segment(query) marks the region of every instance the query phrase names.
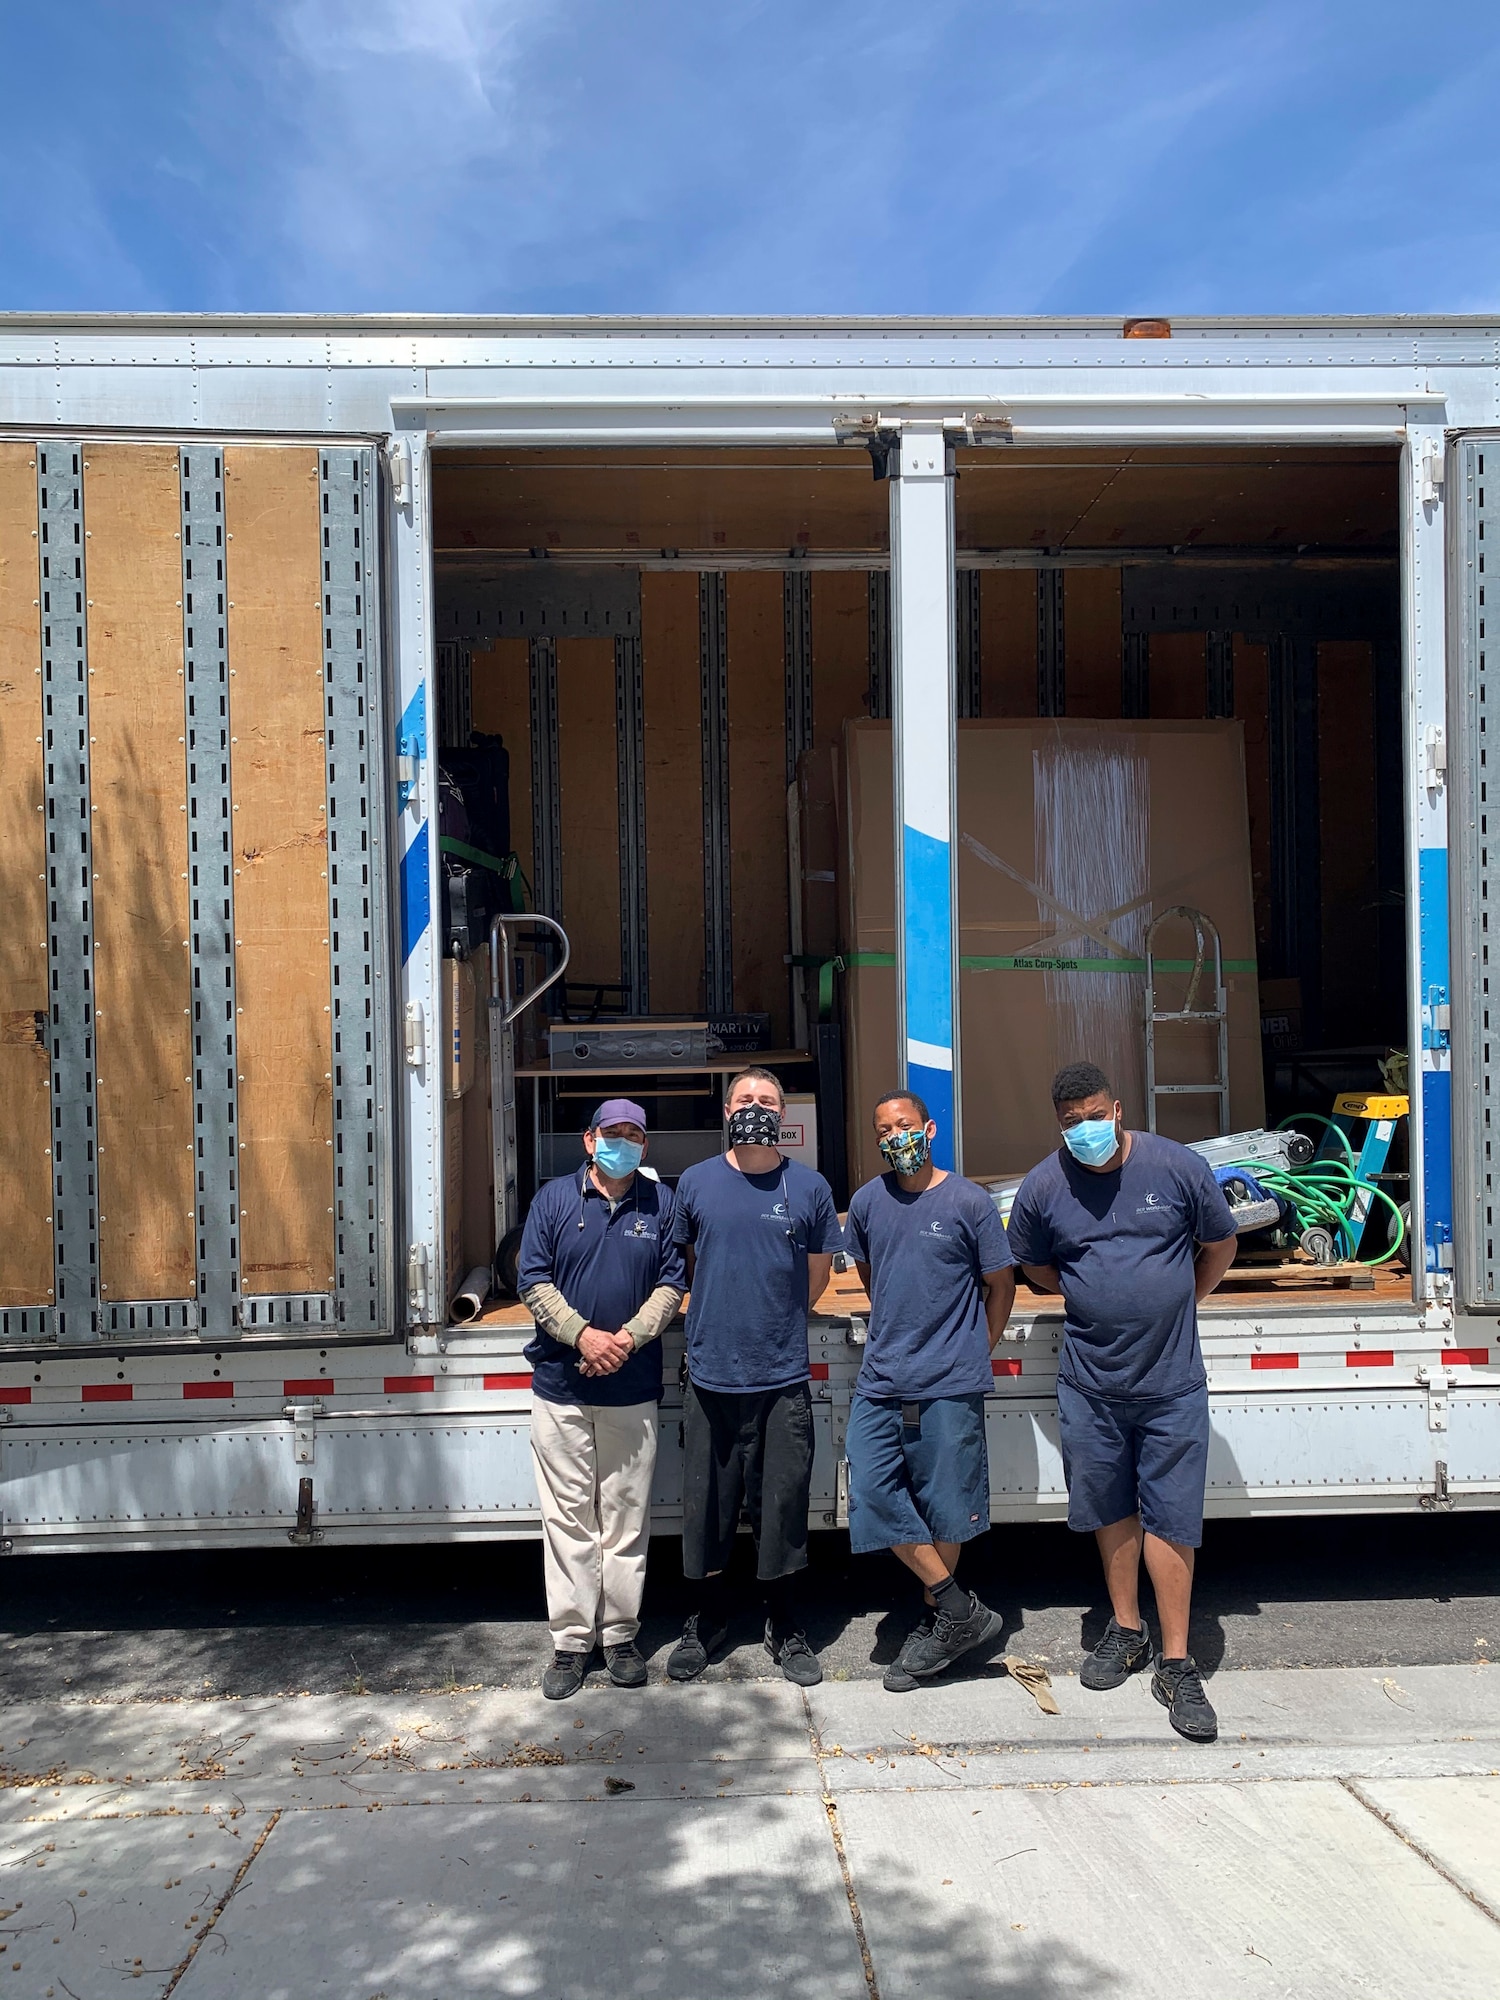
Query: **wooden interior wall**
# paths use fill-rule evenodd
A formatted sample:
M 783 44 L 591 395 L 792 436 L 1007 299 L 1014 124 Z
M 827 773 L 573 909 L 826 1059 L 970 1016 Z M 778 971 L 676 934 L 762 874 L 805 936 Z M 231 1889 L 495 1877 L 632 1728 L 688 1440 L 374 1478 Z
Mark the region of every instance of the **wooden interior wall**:
M 235 859 L 237 1004 L 240 1011 L 241 1283 L 246 1294 L 329 1290 L 334 1285 L 330 976 L 327 898 L 318 458 L 315 450 L 244 445 L 227 447 L 224 466 Z
M 1121 572 L 1114 568 L 1078 568 L 1064 572 L 1064 633 L 1066 712 L 1070 717 L 1115 718 L 1121 714 Z
M 820 749 L 841 744 L 844 721 L 868 713 L 869 667 L 869 588 L 867 572 L 818 570 L 812 577 L 813 740 Z
M 728 652 L 728 713 L 733 983 L 736 1010 L 770 1012 L 774 1046 L 789 1047 L 789 974 L 784 962 L 789 944 L 783 576 L 773 571 L 730 572 L 726 585 Z
M 502 639 L 491 650 L 472 653 L 471 676 L 472 727 L 479 732 L 500 735 L 509 754 L 509 788 L 512 846 L 528 883 L 534 882 L 530 724 L 530 686 L 529 643 L 524 639 Z
M 983 717 L 1023 717 L 1037 714 L 1037 584 L 1034 570 L 987 570 L 981 572 L 980 611 L 981 690 Z
M 93 815 L 100 1292 L 105 1302 L 193 1297 L 196 1291 L 192 992 L 189 936 L 192 922 L 186 801 L 180 481 L 177 449 L 164 445 L 91 445 L 83 469 L 88 552 L 91 777 Z
M 1149 642 L 1150 716 L 1154 719 L 1203 719 L 1207 710 L 1206 636 L 1202 631 L 1153 632 Z
M 1375 722 L 1372 648 L 1365 642 L 1322 642 L 1318 649 L 1318 734 L 1322 917 L 1322 1014 L 1327 1042 L 1358 1045 L 1378 1033 L 1379 1009 L 1375 765 Z
M 699 620 L 697 575 L 683 572 L 646 572 L 641 577 L 650 996 L 652 1013 L 700 1015 L 704 1005 L 704 911 Z
M 568 980 L 619 982 L 621 962 L 617 738 L 613 639 L 559 640 L 557 647 L 559 782 L 562 835 L 562 917 L 572 948 Z
M 1257 950 L 1263 959 L 1271 944 L 1271 814 L 1269 720 L 1269 666 L 1268 647 L 1249 642 L 1237 634 L 1233 637 L 1234 713 L 1244 726 L 1247 796 Z
M 37 539 L 38 487 L 34 448 L 24 443 L 0 442 L 0 772 L 0 897 L 6 918 L 0 926 L 0 1211 L 4 1229 L 0 1268 L 0 1306 L 45 1305 L 54 1297 L 49 1155 L 51 1110 L 48 1035 L 47 899 L 40 668 L 39 564 Z

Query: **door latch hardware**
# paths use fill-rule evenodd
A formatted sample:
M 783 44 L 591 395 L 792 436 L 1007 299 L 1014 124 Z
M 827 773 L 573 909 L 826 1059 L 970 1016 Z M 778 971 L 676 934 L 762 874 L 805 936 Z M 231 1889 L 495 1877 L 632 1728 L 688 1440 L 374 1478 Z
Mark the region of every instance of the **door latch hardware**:
M 299 1464 L 310 1464 L 314 1462 L 316 1421 L 325 1414 L 324 1404 L 318 1403 L 287 1405 L 285 1413 L 292 1422 L 294 1431 L 294 1461 Z
M 847 1528 L 849 1520 L 849 1489 L 850 1485 L 849 1462 L 846 1457 L 840 1457 L 837 1462 L 836 1475 L 835 1520 L 834 1525 L 840 1528 Z
M 1424 1365 L 1417 1369 L 1417 1380 L 1428 1389 L 1428 1429 L 1434 1433 L 1446 1432 L 1448 1428 L 1448 1396 L 1454 1380 L 1452 1371 L 1443 1366 L 1431 1367 Z
M 1422 1509 L 1430 1512 L 1454 1510 L 1454 1503 L 1449 1490 L 1447 1460 L 1437 1459 L 1434 1466 L 1434 1481 L 1432 1493 L 1420 1495 L 1419 1505 Z
M 418 1323 L 425 1322 L 428 1311 L 429 1276 L 429 1254 L 427 1245 L 419 1243 L 411 1245 L 408 1255 L 408 1307 L 411 1318 Z
M 322 1540 L 322 1531 L 314 1527 L 313 1479 L 309 1476 L 304 1476 L 299 1480 L 297 1507 L 294 1527 L 288 1530 L 288 1541 L 295 1546 L 309 1546 Z

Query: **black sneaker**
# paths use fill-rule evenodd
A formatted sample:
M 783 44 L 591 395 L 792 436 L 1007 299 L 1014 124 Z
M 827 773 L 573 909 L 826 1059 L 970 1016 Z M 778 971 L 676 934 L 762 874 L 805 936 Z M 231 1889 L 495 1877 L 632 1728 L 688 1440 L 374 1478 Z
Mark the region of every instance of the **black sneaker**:
M 1143 1629 L 1133 1631 L 1123 1627 L 1111 1616 L 1103 1636 L 1082 1664 L 1079 1677 L 1082 1686 L 1098 1691 L 1119 1687 L 1149 1659 L 1151 1650 L 1149 1634 Z
M 917 1631 L 907 1643 L 897 1664 L 908 1675 L 920 1681 L 930 1679 L 975 1649 L 999 1638 L 1004 1630 L 1002 1617 L 987 1607 L 971 1592 L 969 1596 L 969 1614 L 958 1621 L 939 1610 L 930 1631 Z
M 1168 1708 L 1170 1721 L 1174 1729 L 1188 1740 L 1207 1743 L 1216 1740 L 1218 1729 L 1216 1713 L 1206 1696 L 1198 1668 L 1192 1656 L 1171 1661 L 1158 1656 L 1150 1688 L 1157 1701 Z
M 724 1643 L 728 1632 L 727 1622 L 702 1631 L 700 1616 L 694 1613 L 686 1620 L 681 1638 L 668 1657 L 666 1671 L 668 1678 L 680 1682 L 692 1681 L 703 1673 L 712 1654 Z
M 908 1635 L 896 1660 L 888 1666 L 883 1677 L 883 1688 L 890 1692 L 908 1692 L 914 1690 L 921 1682 L 907 1670 L 905 1663 L 908 1652 L 915 1643 L 929 1637 L 935 1624 L 937 1613 L 935 1606 L 925 1605 L 921 1619 Z
M 591 1652 L 579 1652 L 556 1650 L 550 1666 L 545 1670 L 542 1679 L 542 1692 L 548 1700 L 562 1700 L 576 1694 L 584 1685 L 592 1656 Z
M 606 1669 L 613 1684 L 623 1688 L 637 1688 L 645 1686 L 648 1678 L 646 1662 L 633 1641 L 604 1648 Z
M 778 1640 L 769 1619 L 765 1626 L 764 1643 L 767 1651 L 779 1666 L 787 1680 L 804 1687 L 819 1685 L 823 1678 L 821 1665 L 803 1633 L 796 1631 L 786 1633 Z

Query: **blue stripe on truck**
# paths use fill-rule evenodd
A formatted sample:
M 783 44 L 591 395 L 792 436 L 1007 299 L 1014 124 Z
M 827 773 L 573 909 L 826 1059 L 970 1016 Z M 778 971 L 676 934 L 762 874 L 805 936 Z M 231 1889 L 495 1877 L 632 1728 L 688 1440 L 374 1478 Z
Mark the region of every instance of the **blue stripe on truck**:
M 1454 1215 L 1452 1148 L 1452 1070 L 1419 1068 L 1423 1052 L 1435 1048 L 1450 1049 L 1450 1033 L 1433 1026 L 1432 1007 L 1450 1005 L 1449 865 L 1447 848 L 1423 848 L 1419 855 L 1419 928 L 1421 1020 L 1412 1027 L 1412 1075 L 1419 1078 L 1422 1113 L 1423 1221 L 1425 1269 L 1442 1269 L 1438 1246 L 1452 1244 Z
M 406 962 L 428 928 L 431 916 L 429 842 L 429 822 L 424 821 L 401 859 L 401 905 L 402 963 Z

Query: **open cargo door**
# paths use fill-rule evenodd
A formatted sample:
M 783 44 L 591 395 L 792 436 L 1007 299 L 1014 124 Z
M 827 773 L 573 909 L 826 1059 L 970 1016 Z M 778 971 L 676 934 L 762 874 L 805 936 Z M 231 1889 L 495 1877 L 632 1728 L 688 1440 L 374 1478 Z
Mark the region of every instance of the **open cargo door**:
M 360 447 L 70 442 L 0 442 L 0 1023 L 0 1340 L 81 1341 L 390 1328 L 388 1067 L 391 1034 L 382 820 L 377 482 L 374 451 Z

